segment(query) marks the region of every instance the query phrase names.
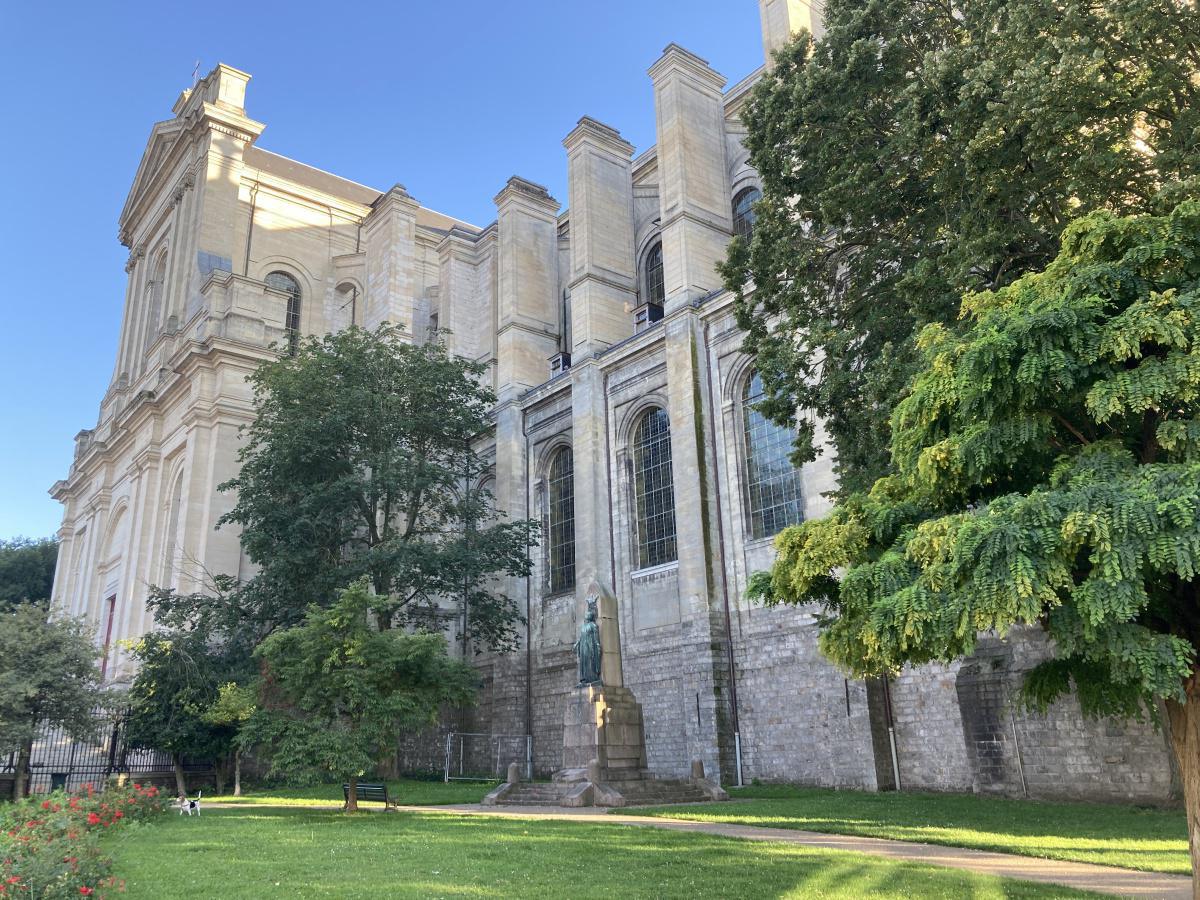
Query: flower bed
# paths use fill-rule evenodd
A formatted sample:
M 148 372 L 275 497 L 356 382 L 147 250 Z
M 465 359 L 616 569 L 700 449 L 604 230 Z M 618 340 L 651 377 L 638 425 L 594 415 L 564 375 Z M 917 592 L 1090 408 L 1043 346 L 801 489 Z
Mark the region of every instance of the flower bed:
M 99 842 L 100 835 L 111 829 L 146 820 L 163 811 L 165 805 L 157 787 L 132 784 L 97 793 L 90 784 L 77 794 L 58 792 L 26 799 L 0 808 L 0 898 L 32 898 L 43 899 L 90 897 L 95 900 L 121 891 L 125 885 L 112 873 L 112 860 L 102 852 Z

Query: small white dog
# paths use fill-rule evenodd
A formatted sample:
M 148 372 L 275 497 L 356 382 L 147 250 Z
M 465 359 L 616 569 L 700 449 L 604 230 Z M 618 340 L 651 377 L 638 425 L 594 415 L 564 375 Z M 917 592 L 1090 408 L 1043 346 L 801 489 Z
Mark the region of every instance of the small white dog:
M 202 795 L 202 791 L 198 791 L 196 799 L 190 799 L 181 794 L 177 799 L 180 815 L 186 814 L 190 816 L 194 814 L 200 816 L 200 802 Z

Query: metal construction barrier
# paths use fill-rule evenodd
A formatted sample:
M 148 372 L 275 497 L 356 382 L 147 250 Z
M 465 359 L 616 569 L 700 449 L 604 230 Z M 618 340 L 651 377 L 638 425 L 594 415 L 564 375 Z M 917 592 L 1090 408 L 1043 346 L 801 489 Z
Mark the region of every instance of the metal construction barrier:
M 523 767 L 527 781 L 532 779 L 532 736 L 457 732 L 451 732 L 446 735 L 445 750 L 444 779 L 446 783 L 454 780 L 471 781 L 490 781 L 503 780 L 509 765 L 515 761 Z

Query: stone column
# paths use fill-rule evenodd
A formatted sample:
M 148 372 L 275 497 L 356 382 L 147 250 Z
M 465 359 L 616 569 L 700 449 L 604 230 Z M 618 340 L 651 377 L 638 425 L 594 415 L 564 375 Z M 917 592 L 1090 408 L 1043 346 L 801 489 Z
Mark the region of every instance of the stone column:
M 591 357 L 573 365 L 571 387 L 574 488 L 576 591 L 576 622 L 583 622 L 585 590 L 594 582 L 610 591 L 616 587 L 612 582 L 612 536 L 610 512 L 612 501 L 608 463 L 608 446 L 605 381 L 600 363 Z
M 759 0 L 765 60 L 768 70 L 774 67 L 773 53 L 790 41 L 800 30 L 807 30 L 818 41 L 824 34 L 823 14 L 824 10 L 824 0 Z
M 595 353 L 633 334 L 632 310 L 637 301 L 631 161 L 634 148 L 615 129 L 585 116 L 563 142 L 568 152 L 570 227 L 570 275 L 572 355 L 576 361 Z
M 515 396 L 549 379 L 549 360 L 559 349 L 559 289 L 557 247 L 557 216 L 559 204 L 542 185 L 513 176 L 495 199 L 498 214 L 496 390 L 500 398 Z
M 451 351 L 470 359 L 477 359 L 491 349 L 481 345 L 477 338 L 480 317 L 486 317 L 487 324 L 491 323 L 491 311 L 481 307 L 476 288 L 477 275 L 475 265 L 476 247 L 474 235 L 455 225 L 449 230 L 438 245 L 439 266 L 440 314 L 439 327 L 450 333 L 445 338 Z
M 375 201 L 372 211 L 365 220 L 364 234 L 367 264 L 366 306 L 364 313 L 365 328 L 372 329 L 385 322 L 402 326 L 408 341 L 414 340 L 415 279 L 416 251 L 415 247 L 416 215 L 419 205 L 401 185 L 397 184 Z
M 655 91 L 658 166 L 666 315 L 723 285 L 715 266 L 724 259 L 731 234 L 731 202 L 726 153 L 726 133 L 723 92 L 726 80 L 701 58 L 672 43 L 649 71 Z

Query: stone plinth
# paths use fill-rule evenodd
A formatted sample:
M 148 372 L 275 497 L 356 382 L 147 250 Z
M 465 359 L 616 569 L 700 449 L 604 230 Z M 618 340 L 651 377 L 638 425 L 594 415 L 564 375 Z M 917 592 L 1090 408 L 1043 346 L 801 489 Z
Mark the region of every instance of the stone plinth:
M 585 769 L 592 760 L 597 760 L 606 780 L 638 776 L 646 767 L 642 708 L 628 688 L 596 684 L 577 688 L 570 695 L 564 717 L 563 767 L 568 770 Z

